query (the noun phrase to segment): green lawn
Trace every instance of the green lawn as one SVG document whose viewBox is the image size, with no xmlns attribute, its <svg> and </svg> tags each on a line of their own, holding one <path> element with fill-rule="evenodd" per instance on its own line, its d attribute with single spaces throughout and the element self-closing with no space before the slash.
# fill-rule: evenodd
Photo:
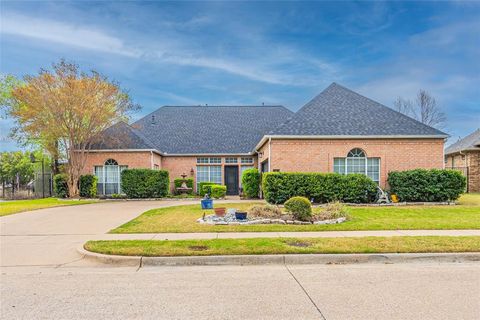
<svg viewBox="0 0 480 320">
<path fill-rule="evenodd" d="M 56 198 L 43 198 L 45 199 L 21 200 L 14 200 L 10 201 L 0 202 L 0 216 L 4 216 L 17 213 L 22 212 L 45 208 L 63 206 L 80 205 L 92 203 L 98 200 L 60 200 Z"/>
<path fill-rule="evenodd" d="M 199 205 L 180 206 L 150 210 L 123 225 L 111 231 L 111 233 L 161 233 L 170 232 L 175 233 L 198 232 L 219 232 L 298 231 L 356 230 L 386 230 L 409 229 L 480 229 L 480 194 L 469 194 L 460 199 L 459 205 L 451 206 L 409 206 L 387 207 L 349 207 L 350 221 L 335 225 L 261 225 L 239 226 L 221 226 L 201 225 L 195 221 L 202 216 L 203 212 Z M 247 209 L 254 204 L 246 202 L 224 205 L 231 208 Z"/>
<path fill-rule="evenodd" d="M 470 236 L 453 237 L 441 236 L 421 236 L 419 237 L 376 237 L 354 238 L 261 238 L 239 239 L 189 240 L 164 241 L 156 240 L 124 240 L 90 241 L 85 244 L 85 249 L 93 252 L 117 255 L 142 256 L 182 256 L 235 255 L 286 254 L 351 253 L 405 253 L 410 252 L 414 253 L 437 252 L 480 252 L 480 237 Z"/>
</svg>

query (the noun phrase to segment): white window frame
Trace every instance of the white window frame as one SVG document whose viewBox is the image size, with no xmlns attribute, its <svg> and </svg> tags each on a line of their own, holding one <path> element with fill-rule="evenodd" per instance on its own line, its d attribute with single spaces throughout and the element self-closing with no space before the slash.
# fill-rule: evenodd
<svg viewBox="0 0 480 320">
<path fill-rule="evenodd" d="M 347 156 L 352 150 L 359 149 L 363 151 L 364 157 L 336 157 L 334 158 L 333 167 L 335 173 L 335 159 L 343 159 L 344 161 L 344 173 L 342 173 L 346 175 L 349 174 L 348 169 L 348 160 L 357 159 L 364 159 L 365 161 L 364 172 L 360 174 L 363 174 L 371 179 L 368 175 L 368 160 L 371 159 L 378 159 L 378 181 L 372 179 L 375 182 L 379 184 L 380 183 L 381 175 L 381 158 L 379 157 L 368 157 L 366 153 L 366 152 L 359 148 L 354 148 L 347 153 Z M 355 173 L 359 173 L 357 172 L 352 172 Z"/>
<path fill-rule="evenodd" d="M 113 160 L 118 164 L 116 165 L 117 169 L 117 173 L 118 177 L 117 188 L 119 194 L 123 193 L 122 192 L 121 187 L 121 172 L 126 169 L 128 169 L 128 165 L 119 165 L 117 161 L 113 159 L 107 159 L 102 166 L 94 166 L 93 169 L 93 175 L 97 176 L 96 175 L 95 168 L 98 167 L 102 167 L 102 182 L 101 180 L 102 186 L 102 195 L 106 195 L 105 190 L 106 192 L 106 180 L 105 182 L 106 175 L 105 177 L 106 171 L 106 165 L 104 164 L 110 160 Z M 108 165 L 108 166 L 112 166 L 113 165 Z"/>
<path fill-rule="evenodd" d="M 236 157 L 226 157 L 225 159 L 225 163 L 228 164 L 238 164 L 238 158 Z"/>
<path fill-rule="evenodd" d="M 254 164 L 254 159 L 250 157 L 242 157 L 241 160 L 241 164 Z"/>
</svg>

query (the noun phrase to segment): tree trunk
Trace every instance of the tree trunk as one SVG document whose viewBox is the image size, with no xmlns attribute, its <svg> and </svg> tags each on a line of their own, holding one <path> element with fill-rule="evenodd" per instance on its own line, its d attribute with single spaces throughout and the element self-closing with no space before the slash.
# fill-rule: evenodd
<svg viewBox="0 0 480 320">
<path fill-rule="evenodd" d="M 78 187 L 78 182 L 79 178 L 71 174 L 70 174 L 67 182 L 68 186 L 69 196 L 70 198 L 74 198 L 78 196 L 79 192 Z"/>
</svg>

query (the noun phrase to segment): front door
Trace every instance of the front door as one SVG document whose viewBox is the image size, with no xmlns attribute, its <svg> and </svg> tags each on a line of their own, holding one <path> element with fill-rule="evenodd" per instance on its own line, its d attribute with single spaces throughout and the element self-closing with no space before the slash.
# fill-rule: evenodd
<svg viewBox="0 0 480 320">
<path fill-rule="evenodd" d="M 239 193 L 239 173 L 238 166 L 226 166 L 224 167 L 225 173 L 225 184 L 227 188 L 227 195 L 238 195 Z"/>
</svg>

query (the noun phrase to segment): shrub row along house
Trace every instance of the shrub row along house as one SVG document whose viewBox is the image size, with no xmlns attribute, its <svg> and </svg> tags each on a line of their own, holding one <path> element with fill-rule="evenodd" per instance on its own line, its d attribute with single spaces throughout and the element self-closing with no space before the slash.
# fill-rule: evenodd
<svg viewBox="0 0 480 320">
<path fill-rule="evenodd" d="M 444 142 L 448 135 L 337 84 L 333 83 L 295 113 L 282 106 L 164 106 L 132 124 L 119 123 L 106 130 L 102 136 L 101 142 L 94 146 L 87 160 L 84 173 L 94 173 L 98 178 L 98 194 L 121 193 L 120 174 L 124 168 L 163 169 L 169 171 L 172 191 L 174 187 L 173 180 L 184 174 L 195 179 L 194 189 L 202 182 L 213 182 L 227 186 L 227 195 L 238 194 L 241 186 L 241 174 L 245 169 L 256 167 L 262 172 L 337 172 L 342 174 L 355 173 L 365 174 L 381 186 L 385 186 L 388 172 L 420 168 L 444 168 Z"/>
</svg>

